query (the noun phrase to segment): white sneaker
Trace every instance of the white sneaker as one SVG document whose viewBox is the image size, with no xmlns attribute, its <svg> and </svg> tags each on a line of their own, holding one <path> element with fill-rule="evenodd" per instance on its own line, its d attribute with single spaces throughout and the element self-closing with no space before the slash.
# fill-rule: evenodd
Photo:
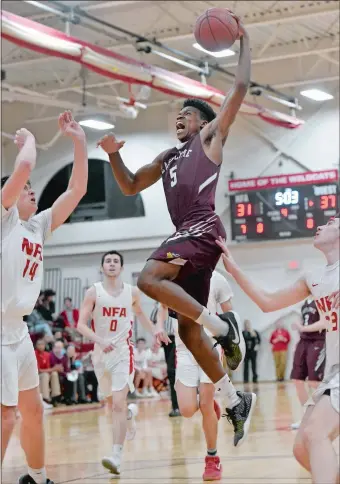
<svg viewBox="0 0 340 484">
<path fill-rule="evenodd" d="M 136 390 L 135 395 L 136 393 L 136 398 L 143 398 L 145 397 L 143 393 L 139 391 Z"/>
<path fill-rule="evenodd" d="M 148 391 L 148 396 L 153 397 L 159 398 L 159 395 L 157 391 L 152 387 L 153 388 L 149 388 Z"/>
<path fill-rule="evenodd" d="M 142 392 L 141 391 L 141 396 L 145 398 L 150 398 L 152 395 L 151 396 L 147 388 L 144 388 Z"/>
<path fill-rule="evenodd" d="M 120 459 L 116 457 L 104 457 L 102 460 L 102 464 L 104 468 L 108 469 L 111 473 L 116 475 L 120 475 Z"/>
<path fill-rule="evenodd" d="M 291 424 L 291 428 L 292 430 L 296 430 L 300 428 L 301 422 L 302 421 L 299 421 Z"/>
<path fill-rule="evenodd" d="M 53 409 L 53 405 L 51 404 L 49 404 L 43 400 L 42 403 L 43 403 L 43 407 L 45 410 L 52 409 Z"/>
<path fill-rule="evenodd" d="M 127 426 L 126 439 L 129 440 L 133 440 L 135 436 L 136 432 L 136 423 L 135 419 L 138 414 L 138 405 L 132 403 L 128 405 L 128 413 Z"/>
</svg>

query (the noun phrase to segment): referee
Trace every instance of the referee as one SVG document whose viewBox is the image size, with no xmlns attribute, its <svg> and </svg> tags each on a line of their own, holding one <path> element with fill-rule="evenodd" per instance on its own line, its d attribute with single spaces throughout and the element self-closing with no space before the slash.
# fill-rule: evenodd
<svg viewBox="0 0 340 484">
<path fill-rule="evenodd" d="M 164 329 L 168 336 L 171 341 L 168 345 L 162 345 L 164 350 L 167 367 L 167 371 L 170 387 L 170 391 L 172 407 L 169 417 L 176 417 L 181 416 L 179 409 L 175 387 L 176 359 L 176 350 L 174 330 L 172 318 L 168 316 L 166 321 L 164 321 Z M 159 305 L 157 301 L 154 307 L 150 316 L 151 321 L 155 324 L 157 323 L 157 316 Z"/>
</svg>

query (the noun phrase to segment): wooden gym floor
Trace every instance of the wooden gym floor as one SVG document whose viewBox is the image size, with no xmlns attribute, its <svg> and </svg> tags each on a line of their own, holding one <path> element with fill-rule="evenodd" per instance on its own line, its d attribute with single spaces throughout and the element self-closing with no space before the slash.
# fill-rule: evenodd
<svg viewBox="0 0 340 484">
<path fill-rule="evenodd" d="M 290 424 L 299 418 L 299 407 L 293 384 L 262 383 L 257 386 L 258 401 L 248 439 L 240 449 L 235 449 L 232 444 L 233 432 L 226 419 L 221 419 L 218 447 L 223 466 L 223 484 L 281 484 L 310 483 L 309 475 L 297 464 L 292 455 L 292 448 L 295 432 L 290 430 Z M 140 411 L 137 424 L 137 434 L 134 440 L 125 444 L 124 459 L 119 480 L 119 484 L 201 484 L 205 452 L 204 437 L 201 428 L 201 419 L 198 413 L 192 419 L 168 418 L 169 402 L 149 399 L 137 401 Z M 46 415 L 47 448 L 47 465 L 49 477 L 57 483 L 88 484 L 105 484 L 117 482 L 100 464 L 101 458 L 111 452 L 111 431 L 106 411 L 103 407 L 82 406 L 69 408 Z M 19 444 L 17 426 L 6 455 L 2 475 L 2 484 L 16 484 L 19 475 L 25 471 L 24 457 Z"/>
</svg>

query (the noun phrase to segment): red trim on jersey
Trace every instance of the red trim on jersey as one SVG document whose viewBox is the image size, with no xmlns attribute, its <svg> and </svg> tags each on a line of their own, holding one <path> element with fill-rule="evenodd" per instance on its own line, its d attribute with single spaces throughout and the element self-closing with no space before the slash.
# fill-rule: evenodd
<svg viewBox="0 0 340 484">
<path fill-rule="evenodd" d="M 129 348 L 129 373 L 130 375 L 133 373 L 134 369 L 134 356 L 133 345 L 131 341 L 132 334 L 132 330 L 133 322 L 131 322 L 131 326 L 127 339 L 127 344 Z"/>
<path fill-rule="evenodd" d="M 94 319 L 92 319 L 91 322 L 91 328 L 95 333 L 95 326 Z"/>
</svg>

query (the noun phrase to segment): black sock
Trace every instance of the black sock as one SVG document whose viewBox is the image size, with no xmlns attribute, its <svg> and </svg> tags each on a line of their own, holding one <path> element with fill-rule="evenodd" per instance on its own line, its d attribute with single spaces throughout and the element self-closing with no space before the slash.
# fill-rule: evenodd
<svg viewBox="0 0 340 484">
<path fill-rule="evenodd" d="M 216 456 L 217 454 L 217 450 L 216 448 L 214 449 L 208 449 L 207 451 L 207 455 L 210 456 Z"/>
</svg>

